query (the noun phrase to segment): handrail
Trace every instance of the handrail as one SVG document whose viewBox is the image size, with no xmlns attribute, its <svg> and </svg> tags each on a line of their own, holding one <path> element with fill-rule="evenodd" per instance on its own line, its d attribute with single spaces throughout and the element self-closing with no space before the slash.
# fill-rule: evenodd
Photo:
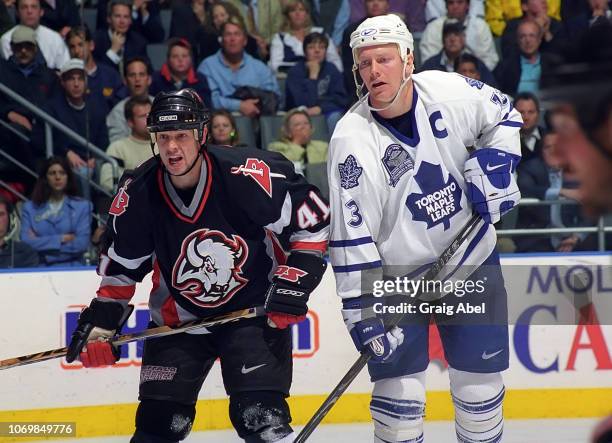
<svg viewBox="0 0 612 443">
<path fill-rule="evenodd" d="M 49 143 L 51 131 L 49 125 L 62 132 L 81 146 L 87 149 L 111 164 L 112 169 L 113 185 L 116 186 L 119 178 L 119 166 L 117 160 L 110 156 L 105 152 L 71 129 L 50 115 L 28 101 L 20 95 L 13 91 L 0 81 L 0 91 L 26 108 L 37 116 L 45 121 L 45 130 L 47 143 Z M 52 149 L 49 153 L 49 145 L 47 145 L 47 154 L 52 154 Z"/>
<path fill-rule="evenodd" d="M 0 120 L 0 124 L 6 128 L 8 130 L 12 132 L 24 141 L 29 143 L 30 139 L 25 135 L 8 123 L 3 120 Z"/>
</svg>

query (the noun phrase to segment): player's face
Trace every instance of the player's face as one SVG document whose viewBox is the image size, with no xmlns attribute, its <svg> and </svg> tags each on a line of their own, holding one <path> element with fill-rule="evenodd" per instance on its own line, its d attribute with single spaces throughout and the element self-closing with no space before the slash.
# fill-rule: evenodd
<svg viewBox="0 0 612 443">
<path fill-rule="evenodd" d="M 359 73 L 366 87 L 370 93 L 370 100 L 373 107 L 382 107 L 386 104 L 392 101 L 400 86 L 403 74 L 404 66 L 398 50 L 396 44 L 388 44 L 384 45 L 370 46 L 359 50 L 358 55 L 358 67 Z"/>
<path fill-rule="evenodd" d="M 532 100 L 519 100 L 515 103 L 515 107 L 522 117 L 523 121 L 522 131 L 531 131 L 537 124 L 539 117 L 539 111 L 537 108 L 536 103 Z"/>
<path fill-rule="evenodd" d="M 233 129 L 232 124 L 228 117 L 224 115 L 218 115 L 213 118 L 211 125 L 212 137 L 215 144 L 227 145 L 231 145 L 231 133 Z"/>
<path fill-rule="evenodd" d="M 157 133 L 156 139 L 161 161 L 171 175 L 179 175 L 185 172 L 194 163 L 199 152 L 199 146 L 194 134 L 193 130 L 180 130 L 178 131 L 167 131 Z"/>
<path fill-rule="evenodd" d="M 480 74 L 473 62 L 464 62 L 460 64 L 459 65 L 457 71 L 460 74 L 466 77 L 478 80 L 480 80 Z"/>
<path fill-rule="evenodd" d="M 612 188 L 612 162 L 601 153 L 588 138 L 578 123 L 575 113 L 570 109 L 565 109 L 561 112 L 554 112 L 551 118 L 551 123 L 558 135 L 558 141 L 557 145 L 560 153 L 564 175 L 571 175 L 573 180 L 579 181 L 579 199 L 586 214 L 592 216 L 597 216 L 612 210 L 612 193 L 608 191 Z M 603 148 L 612 154 L 612 114 L 609 114 L 606 122 L 599 128 L 593 132 L 592 136 Z"/>
<path fill-rule="evenodd" d="M 8 231 L 9 219 L 8 211 L 5 204 L 4 203 L 0 203 L 0 239 L 6 235 Z"/>
<path fill-rule="evenodd" d="M 170 52 L 168 61 L 169 65 L 171 71 L 178 74 L 186 74 L 192 66 L 192 61 L 190 53 L 188 49 L 180 46 L 174 46 Z"/>
<path fill-rule="evenodd" d="M 48 168 L 46 175 L 48 183 L 50 187 L 53 192 L 62 192 L 66 189 L 67 183 L 67 173 L 64 169 L 61 164 L 53 164 Z"/>
</svg>

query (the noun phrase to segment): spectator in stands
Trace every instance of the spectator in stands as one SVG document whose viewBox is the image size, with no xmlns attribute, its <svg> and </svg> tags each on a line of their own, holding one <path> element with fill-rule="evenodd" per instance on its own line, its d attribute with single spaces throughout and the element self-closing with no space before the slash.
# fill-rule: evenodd
<svg viewBox="0 0 612 443">
<path fill-rule="evenodd" d="M 340 49 L 343 67 L 343 73 L 345 89 L 349 93 L 349 102 L 355 102 L 357 98 L 355 90 L 354 79 L 352 70 L 353 64 L 353 58 L 352 51 L 350 47 L 350 36 L 364 19 L 359 19 L 351 23 L 344 32 L 341 47 Z M 367 18 L 389 14 L 389 0 L 364 0 L 366 13 Z"/>
<path fill-rule="evenodd" d="M 211 129 L 209 133 L 209 143 L 218 145 L 222 145 L 234 147 L 247 147 L 247 145 L 240 142 L 240 137 L 235 120 L 231 113 L 223 109 L 212 111 L 211 118 Z"/>
<path fill-rule="evenodd" d="M 71 168 L 66 159 L 58 157 L 51 157 L 44 163 L 30 200 L 23 204 L 20 239 L 38 252 L 40 263 L 49 266 L 78 266 L 84 264 L 83 255 L 88 248 L 90 239 L 92 202 L 77 197 L 77 184 Z"/>
<path fill-rule="evenodd" d="M 446 0 L 447 12 L 446 16 L 440 17 L 428 23 L 421 39 L 420 46 L 421 57 L 423 61 L 432 57 L 442 49 L 442 32 L 444 24 L 447 19 L 456 19 L 465 26 L 466 38 L 466 50 L 479 58 L 492 71 L 497 64 L 499 59 L 493 40 L 491 32 L 487 24 L 482 18 L 468 15 L 469 4 L 469 0 Z"/>
<path fill-rule="evenodd" d="M 273 36 L 270 47 L 270 58 L 269 65 L 275 73 L 280 72 L 285 72 L 299 61 L 304 61 L 304 51 L 303 46 L 305 37 L 312 32 L 323 33 L 323 28 L 319 27 L 313 27 L 310 12 L 304 0 L 288 0 L 283 8 L 283 15 L 284 19 L 282 24 L 281 31 Z M 328 43 L 325 56 L 327 61 L 333 63 L 339 71 L 343 71 L 342 63 L 335 45 L 333 43 Z"/>
<path fill-rule="evenodd" d="M 43 14 L 39 0 L 17 0 L 17 15 L 19 19 L 19 23 L 32 29 L 36 32 L 36 38 L 38 47 L 48 67 L 52 69 L 60 69 L 63 64 L 69 60 L 68 50 L 61 35 L 46 26 L 40 24 L 40 20 Z M 0 39 L 3 55 L 6 60 L 13 54 L 10 45 L 12 33 L 15 31 L 16 27 L 14 27 L 3 34 Z"/>
<path fill-rule="evenodd" d="M 542 72 L 547 70 L 556 62 L 556 58 L 553 54 L 540 52 L 540 47 L 543 33 L 542 29 L 538 23 L 530 19 L 524 19 L 518 27 L 517 34 L 519 52 L 507 58 L 504 58 L 495 70 L 494 74 L 502 91 L 509 95 L 514 96 L 518 93 L 523 92 L 528 92 L 537 93 L 539 89 Z"/>
<path fill-rule="evenodd" d="M 41 58 L 37 57 L 38 49 L 35 31 L 29 27 L 18 25 L 11 36 L 11 50 L 13 54 L 9 59 L 0 61 L 0 81 L 12 90 L 23 97 L 29 102 L 40 107 L 44 105 L 48 99 L 57 88 L 57 77 L 54 72 L 47 67 Z M 0 93 L 0 117 L 12 125 L 17 125 L 18 129 L 30 133 L 33 128 L 35 117 L 29 110 Z"/>
<path fill-rule="evenodd" d="M 160 11 L 160 0 L 129 0 L 129 4 L 131 12 L 131 29 L 145 38 L 148 43 L 158 43 L 164 41 L 165 33 L 161 22 Z M 107 15 L 107 9 L 109 4 L 109 0 L 97 0 L 97 29 L 106 29 L 109 24 L 105 18 Z"/>
<path fill-rule="evenodd" d="M 463 24 L 454 19 L 447 19 L 442 31 L 443 47 L 440 52 L 427 60 L 421 65 L 418 71 L 433 70 L 438 70 L 448 72 L 455 72 L 455 64 L 458 58 L 462 55 L 471 55 L 466 53 L 465 40 L 465 28 Z M 495 85 L 495 80 L 493 75 L 483 62 L 476 57 L 472 55 L 475 65 L 475 69 L 480 73 L 480 80 L 490 85 Z"/>
<path fill-rule="evenodd" d="M 325 54 L 328 50 L 328 39 L 326 35 L 315 32 L 305 36 L 303 44 L 303 51 L 306 55 L 306 59 L 299 62 L 289 70 L 286 85 L 286 103 L 287 109 L 299 107 L 305 107 L 307 113 L 311 116 L 324 114 L 330 133 L 334 130 L 336 124 L 342 116 L 348 104 L 348 98 L 343 84 L 342 75 L 333 64 L 326 60 Z"/>
<path fill-rule="evenodd" d="M 552 40 L 559 36 L 563 26 L 559 20 L 550 16 L 548 12 L 548 4 L 547 0 L 521 0 L 521 8 L 523 15 L 508 21 L 503 33 L 501 43 L 501 52 L 502 60 L 511 57 L 517 52 L 517 45 L 518 41 L 517 36 L 518 29 L 520 24 L 527 19 L 534 21 L 538 24 L 542 32 L 541 47 L 544 52 L 548 51 L 553 52 L 557 50 L 562 43 L 562 37 L 556 43 Z"/>
<path fill-rule="evenodd" d="M 46 0 L 40 3 L 43 10 L 43 14 L 40 23 L 59 33 L 64 39 L 71 27 L 78 26 L 80 22 L 79 9 L 75 0 Z"/>
<path fill-rule="evenodd" d="M 557 133 L 550 132 L 543 136 L 541 155 L 520 163 L 517 170 L 519 187 L 524 198 L 536 198 L 542 200 L 555 200 L 562 198 L 577 200 L 578 194 L 576 183 L 572 184 L 565 181 L 561 169 L 560 157 L 556 151 Z M 576 205 L 567 205 L 554 204 L 538 206 L 520 206 L 517 227 L 523 229 L 546 228 L 556 228 L 584 226 L 588 223 L 580 215 L 580 207 Z M 576 249 L 585 238 L 586 234 L 563 235 L 519 236 L 514 239 L 518 252 L 570 252 Z"/>
<path fill-rule="evenodd" d="M 257 117 L 262 112 L 258 104 L 261 99 L 255 98 L 238 99 L 231 97 L 239 86 L 249 86 L 273 93 L 280 98 L 280 90 L 273 72 L 262 62 L 245 53 L 246 40 L 247 34 L 242 22 L 234 17 L 230 18 L 222 27 L 222 47 L 216 54 L 205 59 L 198 67 L 198 71 L 205 75 L 210 85 L 213 107 L 227 109 L 232 112 L 237 111 L 248 117 Z"/>
<path fill-rule="evenodd" d="M 15 25 L 15 0 L 5 0 L 0 3 L 0 36 L 10 29 Z"/>
<path fill-rule="evenodd" d="M 533 93 L 525 92 L 517 95 L 514 102 L 514 107 L 520 112 L 523 121 L 523 125 L 520 130 L 521 152 L 521 161 L 524 162 L 532 158 L 541 156 L 542 138 L 545 133 L 545 129 L 539 125 L 540 119 L 540 106 L 538 98 Z"/>
<path fill-rule="evenodd" d="M 39 263 L 38 253 L 30 246 L 23 242 L 16 241 L 15 237 L 18 237 L 18 227 L 16 219 L 16 215 L 12 205 L 8 200 L 0 195 L 0 269 L 13 268 L 21 268 L 37 266 Z"/>
<path fill-rule="evenodd" d="M 130 97 L 140 96 L 149 97 L 152 102 L 153 98 L 149 93 L 149 89 L 152 83 L 151 70 L 148 60 L 142 57 L 136 57 L 127 61 L 124 67 L 124 82 L 126 86 L 120 95 L 125 97 L 115 105 L 106 118 L 106 122 L 109 133 L 109 140 L 112 142 L 129 136 L 131 132 L 129 127 L 125 118 L 125 105 Z"/>
<path fill-rule="evenodd" d="M 471 79 L 483 81 L 481 72 L 485 72 L 486 66 L 474 56 L 471 54 L 465 53 L 455 58 L 454 67 L 455 72 Z M 491 86 L 497 87 L 497 83 L 493 75 L 491 73 L 490 81 L 485 82 Z"/>
<path fill-rule="evenodd" d="M 147 129 L 146 120 L 148 114 L 151 108 L 151 100 L 146 96 L 135 96 L 128 99 L 125 105 L 125 118 L 131 131 L 130 136 L 118 140 L 110 144 L 107 150 L 107 154 L 117 160 L 120 168 L 119 173 L 119 178 L 125 169 L 134 169 L 153 155 L 150 144 L 151 140 Z M 112 167 L 108 162 L 102 165 L 100 173 L 100 184 L 103 188 L 112 193 L 116 191 L 113 181 L 112 172 Z"/>
<path fill-rule="evenodd" d="M 105 122 L 107 111 L 106 103 L 98 97 L 86 95 L 85 71 L 84 62 L 80 59 L 70 59 L 60 70 L 60 81 L 64 93 L 53 96 L 48 103 L 46 109 L 51 116 L 58 120 L 97 147 L 103 150 L 108 146 L 108 131 Z M 90 193 L 88 178 L 92 175 L 95 165 L 95 159 L 90 157 L 89 151 L 59 130 L 53 130 L 54 151 L 55 155 L 65 155 L 71 167 L 78 173 L 81 183 L 81 189 L 86 198 L 89 199 Z M 38 136 L 39 144 L 44 130 L 41 123 L 38 127 Z"/>
<path fill-rule="evenodd" d="M 315 24 L 323 28 L 325 33 L 329 35 L 332 42 L 337 47 L 341 44 L 343 32 L 350 23 L 350 7 L 349 0 L 319 0 L 311 2 L 311 15 Z"/>
<path fill-rule="evenodd" d="M 565 27 L 567 34 L 573 36 L 572 42 L 576 46 L 569 49 L 574 50 L 580 48 L 580 39 L 590 28 L 596 25 L 608 23 L 612 23 L 612 11 L 608 0 L 590 0 L 583 2 L 569 2 L 567 3 L 576 9 L 568 12 L 573 15 L 563 18 L 563 26 Z M 586 6 L 582 12 L 578 8 L 586 2 Z"/>
<path fill-rule="evenodd" d="M 193 64 L 192 52 L 190 43 L 186 39 L 173 38 L 168 43 L 167 60 L 159 72 L 154 72 L 150 89 L 150 93 L 154 96 L 163 91 L 168 92 L 188 88 L 194 89 L 202 99 L 209 109 L 211 105 L 210 89 L 207 81 L 202 73 L 195 71 Z"/>
<path fill-rule="evenodd" d="M 197 39 L 197 46 L 200 61 L 215 54 L 221 47 L 221 27 L 232 17 L 241 22 L 244 29 L 247 29 L 243 17 L 238 9 L 231 3 L 224 1 L 216 1 L 211 5 L 210 21 L 210 25 L 206 25 L 200 29 Z M 268 55 L 268 47 L 267 42 L 254 34 L 247 31 L 247 41 L 245 51 L 254 58 L 262 60 L 266 59 Z"/>
<path fill-rule="evenodd" d="M 425 7 L 425 17 L 426 23 L 443 16 L 447 14 L 445 0 L 427 0 Z M 468 15 L 483 18 L 485 17 L 485 9 L 483 0 L 470 0 L 469 8 Z"/>
<path fill-rule="evenodd" d="M 68 33 L 66 37 L 66 42 L 68 46 L 71 58 L 77 58 L 84 61 L 87 78 L 87 86 L 89 94 L 103 98 L 106 102 L 108 109 L 111 109 L 117 101 L 116 95 L 123 85 L 121 77 L 117 71 L 104 63 L 97 64 L 93 56 L 93 52 L 95 45 L 90 32 L 87 26 L 78 26 L 72 28 Z"/>
<path fill-rule="evenodd" d="M 509 20 L 523 17 L 522 0 L 486 0 L 485 18 L 490 27 L 494 37 L 501 37 Z M 561 0 L 545 0 L 547 4 L 548 15 L 557 20 L 561 20 Z M 574 0 L 568 0 L 573 4 L 580 4 Z"/>
<path fill-rule="evenodd" d="M 171 20 L 169 35 L 170 38 L 181 38 L 187 40 L 192 46 L 194 53 L 194 59 L 198 64 L 201 60 L 199 52 L 199 34 L 203 32 L 205 27 L 212 28 L 210 13 L 210 3 L 206 0 L 191 0 L 191 2 L 176 2 L 172 9 Z M 207 55 L 212 55 L 213 51 Z"/>
<path fill-rule="evenodd" d="M 141 56 L 146 57 L 146 46 L 147 42 L 144 37 L 132 28 L 131 3 L 129 0 L 112 0 L 108 3 L 107 14 L 107 18 L 108 28 L 102 28 L 97 30 L 94 37 L 95 44 L 94 51 L 94 58 L 99 62 L 105 63 L 121 72 L 121 63 L 136 56 Z"/>
<path fill-rule="evenodd" d="M 269 144 L 268 150 L 278 152 L 294 163 L 296 172 L 305 175 L 309 182 L 318 187 L 327 197 L 329 193 L 329 189 L 327 183 L 327 177 L 324 172 L 327 158 L 328 148 L 328 144 L 326 141 L 312 140 L 313 130 L 311 118 L 305 110 L 299 109 L 293 109 L 286 114 L 281 129 L 280 140 Z"/>
<path fill-rule="evenodd" d="M 369 16 L 367 11 L 368 7 L 372 8 L 372 4 L 376 3 L 380 4 L 388 4 L 388 11 L 396 14 L 403 19 L 412 33 L 419 33 L 424 30 L 427 21 L 425 17 L 425 9 L 427 2 L 422 0 L 349 0 L 350 10 L 350 23 L 361 23 L 365 18 Z M 375 6 L 379 8 L 383 6 Z"/>
</svg>

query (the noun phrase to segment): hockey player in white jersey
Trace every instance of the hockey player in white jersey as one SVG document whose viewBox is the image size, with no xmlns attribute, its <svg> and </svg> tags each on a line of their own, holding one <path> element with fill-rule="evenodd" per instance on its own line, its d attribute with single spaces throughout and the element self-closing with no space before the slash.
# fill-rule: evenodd
<svg viewBox="0 0 612 443">
<path fill-rule="evenodd" d="M 513 175 L 520 158 L 519 129 L 522 123 L 521 117 L 504 94 L 482 83 L 456 74 L 431 71 L 413 75 L 414 65 L 412 36 L 402 21 L 393 14 L 366 19 L 351 36 L 355 81 L 360 99 L 337 125 L 330 143 L 329 174 L 332 212 L 330 254 L 339 293 L 343 300 L 343 316 L 357 349 L 372 354 L 368 367 L 374 387 L 370 406 L 377 442 L 422 442 L 425 404 L 425 373 L 428 363 L 428 327 L 430 316 L 425 313 L 386 332 L 379 299 L 369 287 L 362 288 L 361 279 L 364 270 L 382 273 L 394 265 L 412 265 L 411 279 L 418 279 L 456 236 L 475 211 L 483 218 L 475 232 L 454 255 L 442 279 L 449 279 L 460 266 L 476 269 L 467 279 L 486 281 L 485 292 L 479 296 L 490 308 L 477 326 L 466 315 L 454 314 L 448 323 L 442 314 L 435 316 L 448 362 L 458 441 L 488 443 L 501 441 L 503 426 L 502 404 L 504 388 L 500 372 L 508 368 L 508 341 L 506 295 L 495 246 L 496 236 L 493 224 L 519 201 L 520 194 Z M 395 296 L 382 299 L 387 304 L 399 297 Z M 442 298 L 457 300 L 454 293 Z"/>
</svg>

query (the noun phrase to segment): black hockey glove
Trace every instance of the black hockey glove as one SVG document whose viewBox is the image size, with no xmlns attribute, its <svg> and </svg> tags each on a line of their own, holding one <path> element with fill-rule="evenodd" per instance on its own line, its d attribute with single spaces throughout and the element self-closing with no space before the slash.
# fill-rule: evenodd
<svg viewBox="0 0 612 443">
<path fill-rule="evenodd" d="M 286 265 L 280 265 L 275 272 L 272 283 L 266 294 L 265 309 L 269 319 L 277 328 L 284 329 L 289 325 L 303 320 L 308 310 L 307 304 L 310 294 L 318 285 L 327 267 L 327 262 L 321 256 L 302 252 L 294 252 L 289 257 Z"/>
<path fill-rule="evenodd" d="M 119 331 L 133 310 L 133 306 L 129 305 L 125 310 L 119 303 L 111 302 L 103 302 L 97 299 L 93 299 L 88 307 L 83 310 L 79 317 L 77 327 L 73 333 L 66 356 L 66 360 L 69 364 L 79 357 L 85 367 L 95 367 L 115 364 L 121 354 L 119 348 L 111 345 L 108 340 L 114 336 L 116 331 Z"/>
</svg>

